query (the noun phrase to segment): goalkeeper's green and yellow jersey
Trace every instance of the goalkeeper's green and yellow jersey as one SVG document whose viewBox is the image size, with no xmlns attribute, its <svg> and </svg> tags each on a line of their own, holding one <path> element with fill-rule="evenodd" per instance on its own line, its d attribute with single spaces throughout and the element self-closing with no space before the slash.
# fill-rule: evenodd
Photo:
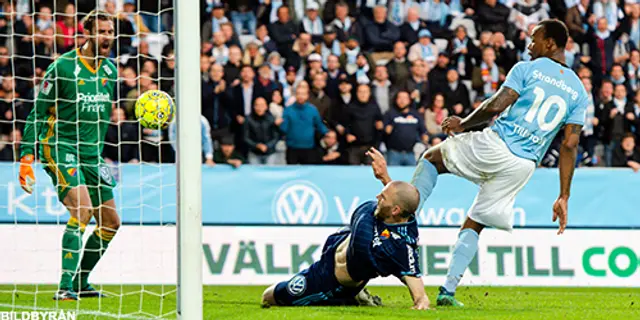
<svg viewBox="0 0 640 320">
<path fill-rule="evenodd" d="M 49 66 L 39 88 L 34 107 L 27 119 L 21 147 L 21 156 L 33 154 L 36 142 L 41 145 L 45 152 L 51 148 L 61 148 L 77 150 L 80 160 L 92 162 L 99 158 L 102 152 L 105 136 L 107 132 L 117 81 L 117 70 L 113 63 L 106 59 L 101 59 L 96 69 L 79 55 L 79 48 L 62 55 Z"/>
</svg>

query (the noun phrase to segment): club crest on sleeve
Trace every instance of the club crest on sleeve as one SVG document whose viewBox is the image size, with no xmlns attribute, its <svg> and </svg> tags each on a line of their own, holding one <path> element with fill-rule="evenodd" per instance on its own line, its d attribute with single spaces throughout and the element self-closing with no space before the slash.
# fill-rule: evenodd
<svg viewBox="0 0 640 320">
<path fill-rule="evenodd" d="M 298 296 L 302 295 L 306 290 L 306 278 L 301 275 L 297 275 L 291 279 L 287 285 L 287 290 L 291 295 Z"/>
<path fill-rule="evenodd" d="M 42 91 L 44 94 L 48 94 L 50 93 L 52 88 L 53 88 L 53 83 L 48 80 L 45 80 L 42 84 Z"/>
</svg>

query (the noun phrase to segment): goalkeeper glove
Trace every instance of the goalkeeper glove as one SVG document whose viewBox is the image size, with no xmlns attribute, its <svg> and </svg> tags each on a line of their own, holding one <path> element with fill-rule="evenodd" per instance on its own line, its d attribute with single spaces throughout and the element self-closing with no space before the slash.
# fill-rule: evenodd
<svg viewBox="0 0 640 320">
<path fill-rule="evenodd" d="M 32 166 L 33 161 L 34 162 L 34 155 L 25 155 L 20 159 L 20 163 L 19 178 L 20 184 L 23 190 L 28 193 L 31 194 L 33 190 L 33 186 L 35 183 L 35 179 L 34 172 Z"/>
</svg>

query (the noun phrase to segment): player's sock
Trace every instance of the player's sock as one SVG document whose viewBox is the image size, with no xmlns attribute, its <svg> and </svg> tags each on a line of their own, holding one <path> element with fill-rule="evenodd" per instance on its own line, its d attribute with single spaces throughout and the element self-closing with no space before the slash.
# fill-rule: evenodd
<svg viewBox="0 0 640 320">
<path fill-rule="evenodd" d="M 459 233 L 459 237 L 454 248 L 451 262 L 448 271 L 444 287 L 449 293 L 455 293 L 457 287 L 465 271 L 477 252 L 479 235 L 474 229 L 464 229 Z"/>
<path fill-rule="evenodd" d="M 419 211 L 423 204 L 432 192 L 436 184 L 438 177 L 438 172 L 435 166 L 429 161 L 423 158 L 421 158 L 418 163 L 413 176 L 411 183 L 419 190 L 420 196 L 420 204 L 417 211 Z"/>
<path fill-rule="evenodd" d="M 75 218 L 71 217 L 67 223 L 63 236 L 62 243 L 62 274 L 60 282 L 60 289 L 72 289 L 72 281 L 77 269 L 80 258 L 80 253 L 82 246 L 82 236 L 85 230 L 85 225 L 81 223 Z"/>
<path fill-rule="evenodd" d="M 103 227 L 97 227 L 88 239 L 85 246 L 82 260 L 80 264 L 80 269 L 74 280 L 74 285 L 79 291 L 85 288 L 89 285 L 88 278 L 90 273 L 96 265 L 105 252 L 110 242 L 114 237 L 116 232 L 115 230 Z"/>
</svg>

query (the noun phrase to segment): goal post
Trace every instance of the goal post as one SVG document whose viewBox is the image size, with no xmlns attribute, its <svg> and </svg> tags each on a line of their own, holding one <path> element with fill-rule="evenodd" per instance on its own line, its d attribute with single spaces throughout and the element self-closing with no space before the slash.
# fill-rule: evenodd
<svg viewBox="0 0 640 320">
<path fill-rule="evenodd" d="M 202 319 L 203 315 L 202 310 L 202 214 L 201 149 L 200 106 L 201 88 L 200 83 L 193 83 L 195 78 L 199 80 L 200 69 L 199 64 L 200 41 L 199 6 L 190 1 L 174 0 L 174 13 L 176 25 L 175 36 L 176 67 L 177 137 L 177 196 L 178 259 L 177 308 L 178 319 Z"/>
</svg>

